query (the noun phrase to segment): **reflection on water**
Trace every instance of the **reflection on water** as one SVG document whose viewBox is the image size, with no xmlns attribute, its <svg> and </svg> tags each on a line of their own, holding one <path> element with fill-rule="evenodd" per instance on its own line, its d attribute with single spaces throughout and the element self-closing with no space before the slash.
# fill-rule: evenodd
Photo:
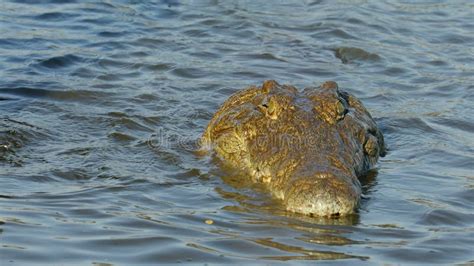
<svg viewBox="0 0 474 266">
<path fill-rule="evenodd" d="M 303 255 L 297 256 L 275 256 L 263 257 L 263 259 L 282 260 L 282 261 L 295 260 L 331 260 L 340 259 L 357 258 L 363 260 L 368 259 L 368 257 L 351 256 L 340 253 L 327 251 L 307 250 L 297 246 L 290 246 L 280 243 L 275 242 L 270 239 L 258 239 L 254 241 L 261 245 L 267 246 L 273 248 L 286 252 L 295 253 L 299 253 Z"/>
<path fill-rule="evenodd" d="M 91 264 L 104 265 L 150 263 L 273 263 L 277 262 L 308 263 L 317 260 L 334 261 L 338 264 L 472 264 L 474 240 L 474 180 L 472 163 L 474 151 L 474 121 L 470 112 L 474 95 L 474 41 L 473 4 L 469 1 L 420 2 L 392 1 L 146 1 L 16 1 L 11 0 L 0 3 L 0 264 Z M 221 168 L 210 158 L 199 156 L 193 150 L 199 137 L 218 106 L 237 89 L 261 83 L 265 78 L 305 88 L 329 80 L 336 80 L 340 86 L 361 98 L 383 131 L 390 150 L 375 169 L 362 178 L 363 200 L 358 214 L 335 219 L 290 214 L 260 186 L 246 182 L 246 178 Z"/>
</svg>

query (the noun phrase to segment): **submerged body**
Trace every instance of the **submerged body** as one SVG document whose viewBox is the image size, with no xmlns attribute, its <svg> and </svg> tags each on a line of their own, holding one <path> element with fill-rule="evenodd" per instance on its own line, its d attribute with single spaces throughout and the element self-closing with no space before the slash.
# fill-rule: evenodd
<svg viewBox="0 0 474 266">
<path fill-rule="evenodd" d="M 280 85 L 274 81 L 265 81 L 261 87 L 250 87 L 231 96 L 214 115 L 202 137 L 202 145 L 212 150 L 227 165 L 246 172 L 253 181 L 263 183 L 274 196 L 282 200 L 288 211 L 323 216 L 352 214 L 360 202 L 361 186 L 357 177 L 374 166 L 379 156 L 385 153 L 383 137 L 369 113 L 355 96 L 339 90 L 335 82 L 329 81 L 316 88 L 307 88 L 300 93 L 294 86 Z"/>
</svg>

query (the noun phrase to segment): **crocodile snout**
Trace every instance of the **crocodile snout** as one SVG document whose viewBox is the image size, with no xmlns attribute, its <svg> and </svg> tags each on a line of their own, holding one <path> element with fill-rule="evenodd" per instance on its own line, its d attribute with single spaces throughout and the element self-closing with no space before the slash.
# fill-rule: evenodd
<svg viewBox="0 0 474 266">
<path fill-rule="evenodd" d="M 318 173 L 312 176 L 299 178 L 292 182 L 286 191 L 284 200 L 288 210 L 294 212 L 306 214 L 314 214 L 322 216 L 340 216 L 350 214 L 354 212 L 358 206 L 361 193 L 360 185 L 358 179 L 327 173 Z"/>
</svg>

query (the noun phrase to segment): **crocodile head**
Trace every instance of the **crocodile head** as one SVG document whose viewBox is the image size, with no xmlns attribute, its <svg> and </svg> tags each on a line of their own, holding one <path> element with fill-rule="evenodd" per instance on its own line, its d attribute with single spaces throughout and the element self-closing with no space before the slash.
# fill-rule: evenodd
<svg viewBox="0 0 474 266">
<path fill-rule="evenodd" d="M 329 80 L 318 87 L 307 88 L 300 92 L 293 86 L 281 85 L 274 81 L 265 81 L 261 87 L 250 87 L 231 96 L 214 115 L 202 137 L 201 143 L 215 154 L 225 164 L 245 172 L 247 177 L 256 182 L 263 183 L 274 196 L 282 200 L 287 210 L 299 213 L 326 216 L 351 214 L 355 211 L 359 203 L 361 188 L 358 177 L 373 166 L 380 155 L 384 154 L 384 143 L 382 135 L 371 116 L 359 100 L 349 93 L 340 90 L 335 82 Z"/>
</svg>

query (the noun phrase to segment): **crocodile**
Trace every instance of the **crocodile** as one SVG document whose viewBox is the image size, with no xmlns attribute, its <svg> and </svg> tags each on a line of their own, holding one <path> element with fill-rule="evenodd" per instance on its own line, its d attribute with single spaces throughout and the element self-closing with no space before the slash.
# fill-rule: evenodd
<svg viewBox="0 0 474 266">
<path fill-rule="evenodd" d="M 348 215 L 357 212 L 362 192 L 359 177 L 363 175 L 375 165 L 379 157 L 384 156 L 386 152 L 383 135 L 374 120 L 358 98 L 348 92 L 341 90 L 335 81 L 327 81 L 317 87 L 308 87 L 301 91 L 290 85 L 282 85 L 272 80 L 266 80 L 261 87 L 252 86 L 237 92 L 228 98 L 211 119 L 200 140 L 202 149 L 210 152 L 225 165 L 243 172 L 245 177 L 254 182 L 260 183 L 275 197 L 281 200 L 287 211 L 315 216 L 326 216 L 330 217 Z"/>
</svg>

